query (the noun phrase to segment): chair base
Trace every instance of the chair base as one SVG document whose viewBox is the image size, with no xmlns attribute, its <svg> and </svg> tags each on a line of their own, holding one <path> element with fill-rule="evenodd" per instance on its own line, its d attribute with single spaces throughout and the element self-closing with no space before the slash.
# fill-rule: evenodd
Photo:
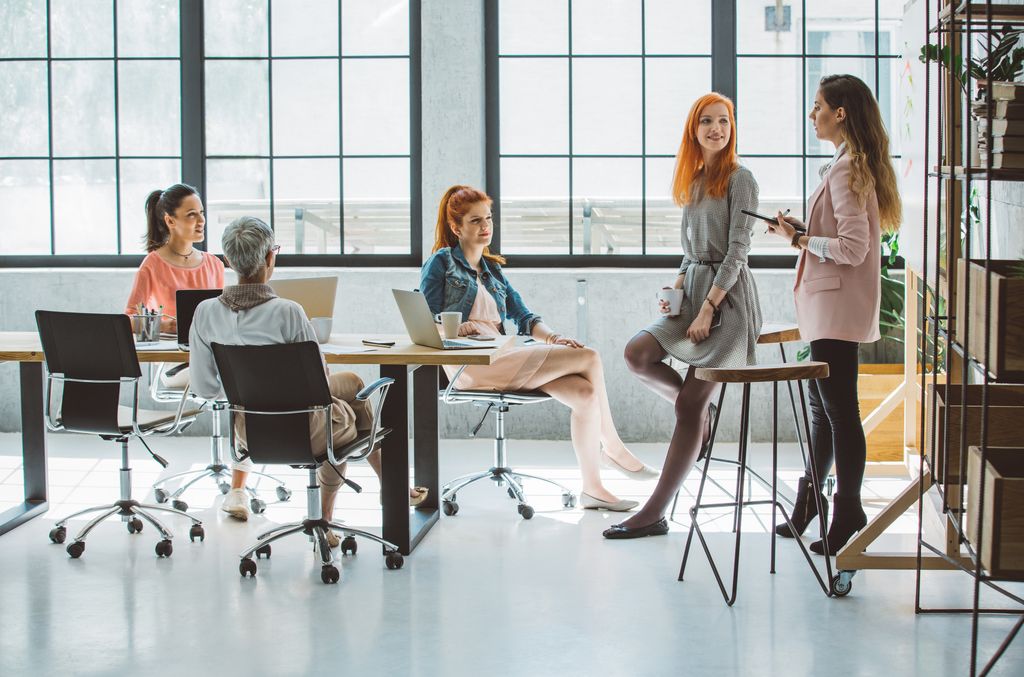
<svg viewBox="0 0 1024 677">
<path fill-rule="evenodd" d="M 531 479 L 547 483 L 560 489 L 562 493 L 562 503 L 565 508 L 573 508 L 576 504 L 576 497 L 574 493 L 564 486 L 550 479 L 518 472 L 509 467 L 495 466 L 488 470 L 465 475 L 453 480 L 442 487 L 442 508 L 446 515 L 452 516 L 458 513 L 457 492 L 463 488 L 479 480 L 488 479 L 493 480 L 498 487 L 506 486 L 509 497 L 516 500 L 518 513 L 525 519 L 531 519 L 535 511 L 528 503 L 522 485 L 522 479 Z"/>
<path fill-rule="evenodd" d="M 173 474 L 159 480 L 152 485 L 155 499 L 158 503 L 165 503 L 170 501 L 177 510 L 187 510 L 189 505 L 179 498 L 193 485 L 205 478 L 211 478 L 217 485 L 221 493 L 225 494 L 229 491 L 233 471 L 231 467 L 223 464 L 213 463 L 202 469 L 185 471 Z M 284 481 L 274 476 L 258 471 L 250 471 L 249 474 L 264 477 L 276 483 L 275 492 L 279 501 L 284 502 L 290 499 L 292 492 L 285 485 Z M 265 502 L 259 498 L 257 490 L 247 484 L 244 488 L 249 495 L 252 509 L 257 513 L 262 513 L 266 506 Z M 181 479 L 187 477 L 192 478 L 177 488 L 173 493 L 169 493 L 161 485 L 174 480 Z"/>
<path fill-rule="evenodd" d="M 63 543 L 66 538 L 66 522 L 78 516 L 94 512 L 102 512 L 86 524 L 67 547 L 68 554 L 73 558 L 79 558 L 85 550 L 85 540 L 90 532 L 105 519 L 119 515 L 126 524 L 129 533 L 134 534 L 143 531 L 143 519 L 156 528 L 162 539 L 156 544 L 156 554 L 160 557 L 169 557 L 172 553 L 172 545 L 173 533 L 150 511 L 163 511 L 189 519 L 193 523 L 188 536 L 193 543 L 197 537 L 202 542 L 205 538 L 202 521 L 184 512 L 170 507 L 140 503 L 131 499 L 123 499 L 111 504 L 87 508 L 59 520 L 49 534 L 50 540 L 55 543 Z"/>
</svg>

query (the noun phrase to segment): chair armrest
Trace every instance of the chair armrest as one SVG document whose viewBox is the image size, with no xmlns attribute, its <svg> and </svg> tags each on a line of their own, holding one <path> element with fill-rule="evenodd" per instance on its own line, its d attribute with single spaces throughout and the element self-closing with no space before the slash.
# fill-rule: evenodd
<svg viewBox="0 0 1024 677">
<path fill-rule="evenodd" d="M 364 401 L 370 398 L 373 393 L 379 393 L 373 407 L 373 416 L 368 441 L 366 448 L 362 453 L 353 455 L 345 459 L 338 460 L 334 455 L 332 423 L 329 411 L 327 415 L 327 446 L 328 458 L 332 464 L 337 465 L 346 460 L 358 461 L 363 459 L 371 453 L 377 444 L 381 410 L 389 389 L 395 380 L 391 378 L 380 378 L 362 389 L 356 396 L 357 400 Z"/>
<path fill-rule="evenodd" d="M 449 383 L 443 394 L 442 399 L 446 404 L 452 404 L 451 395 L 455 388 L 455 384 L 468 365 L 462 365 L 457 371 L 453 377 L 449 381 Z"/>
<path fill-rule="evenodd" d="M 384 377 L 386 378 L 380 378 L 365 387 L 357 393 L 356 398 L 357 400 L 364 401 L 370 397 L 375 392 L 382 387 L 389 386 L 394 383 L 394 379 Z"/>
<path fill-rule="evenodd" d="M 188 383 L 182 391 L 178 404 L 175 419 L 165 428 L 154 429 L 145 434 L 159 436 L 168 436 L 179 432 L 182 428 L 182 420 L 186 402 L 190 399 L 190 383 Z M 135 433 L 141 437 L 145 435 L 138 429 L 137 420 L 137 385 L 133 405 L 133 426 Z M 199 406 L 199 411 L 202 411 L 209 402 L 204 400 Z"/>
</svg>

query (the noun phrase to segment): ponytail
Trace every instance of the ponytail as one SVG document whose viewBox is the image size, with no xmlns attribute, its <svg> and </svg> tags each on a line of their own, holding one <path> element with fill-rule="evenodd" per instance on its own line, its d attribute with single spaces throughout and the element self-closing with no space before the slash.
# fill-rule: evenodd
<svg viewBox="0 0 1024 677">
<path fill-rule="evenodd" d="M 492 205 L 492 199 L 484 192 L 466 185 L 454 185 L 447 190 L 442 197 L 439 206 L 435 232 L 435 243 L 432 250 L 434 252 L 446 247 L 451 248 L 456 246 L 460 243 L 452 228 L 460 223 L 465 216 L 470 206 L 482 202 Z M 501 265 L 506 263 L 505 257 L 490 252 L 488 248 L 484 248 L 483 257 L 494 263 Z"/>
<path fill-rule="evenodd" d="M 176 184 L 164 190 L 155 190 L 148 195 L 145 202 L 147 229 L 144 240 L 146 251 L 151 252 L 157 250 L 166 243 L 170 234 L 164 219 L 164 215 L 173 215 L 185 198 L 191 195 L 198 195 L 198 191 L 191 186 L 184 184 Z"/>
</svg>

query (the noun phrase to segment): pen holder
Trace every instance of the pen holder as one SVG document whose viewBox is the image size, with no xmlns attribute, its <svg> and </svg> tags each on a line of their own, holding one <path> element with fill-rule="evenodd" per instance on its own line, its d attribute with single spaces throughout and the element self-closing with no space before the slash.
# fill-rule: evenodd
<svg viewBox="0 0 1024 677">
<path fill-rule="evenodd" d="M 160 335 L 160 328 L 163 315 L 156 312 L 156 314 L 135 314 L 131 315 L 132 326 L 133 332 L 137 342 L 158 342 Z"/>
</svg>

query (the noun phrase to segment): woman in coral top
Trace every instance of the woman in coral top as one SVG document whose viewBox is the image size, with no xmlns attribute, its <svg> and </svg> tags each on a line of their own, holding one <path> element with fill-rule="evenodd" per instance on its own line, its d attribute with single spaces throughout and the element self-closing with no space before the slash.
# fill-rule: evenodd
<svg viewBox="0 0 1024 677">
<path fill-rule="evenodd" d="M 166 316 L 160 326 L 163 331 L 175 331 L 176 291 L 180 289 L 199 289 L 222 288 L 224 284 L 224 265 L 217 257 L 196 248 L 194 244 L 203 242 L 205 234 L 205 217 L 203 204 L 195 188 L 182 184 L 176 184 L 164 190 L 155 190 L 147 198 L 145 206 L 147 220 L 146 249 L 148 253 L 137 272 L 125 311 L 128 315 L 137 313 L 140 305 L 150 309 L 162 309 Z"/>
</svg>

